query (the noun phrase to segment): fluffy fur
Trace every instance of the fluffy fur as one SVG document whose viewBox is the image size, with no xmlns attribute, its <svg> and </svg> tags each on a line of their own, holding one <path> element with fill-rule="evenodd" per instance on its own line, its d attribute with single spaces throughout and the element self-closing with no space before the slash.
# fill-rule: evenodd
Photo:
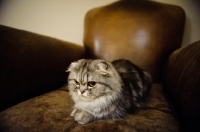
<svg viewBox="0 0 200 132">
<path fill-rule="evenodd" d="M 103 60 L 87 60 L 83 59 L 76 62 L 71 63 L 71 64 L 66 72 L 70 72 L 68 79 L 68 86 L 71 96 L 75 103 L 74 109 L 70 115 L 80 124 L 85 124 L 95 120 L 104 119 L 113 119 L 120 118 L 124 117 L 127 113 L 133 112 L 134 108 L 138 108 L 142 107 L 149 90 L 151 79 L 148 73 L 143 71 L 129 61 L 125 60 L 118 60 L 111 63 Z"/>
</svg>

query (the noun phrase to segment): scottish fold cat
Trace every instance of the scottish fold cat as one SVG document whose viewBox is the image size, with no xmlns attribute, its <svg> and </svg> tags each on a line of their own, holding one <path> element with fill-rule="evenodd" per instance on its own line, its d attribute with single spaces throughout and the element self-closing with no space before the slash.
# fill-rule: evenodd
<svg viewBox="0 0 200 132">
<path fill-rule="evenodd" d="M 70 115 L 80 124 L 84 124 L 88 123 L 92 121 L 106 119 L 114 119 L 123 118 L 126 114 L 134 112 L 134 109 L 143 107 L 151 85 L 151 76 L 146 72 L 141 69 L 129 61 L 124 59 L 114 61 L 111 63 L 104 60 L 93 60 L 81 59 L 76 62 L 72 62 L 67 70 L 69 72 L 68 81 L 68 88 L 72 98 L 74 102 L 74 108 Z"/>
</svg>

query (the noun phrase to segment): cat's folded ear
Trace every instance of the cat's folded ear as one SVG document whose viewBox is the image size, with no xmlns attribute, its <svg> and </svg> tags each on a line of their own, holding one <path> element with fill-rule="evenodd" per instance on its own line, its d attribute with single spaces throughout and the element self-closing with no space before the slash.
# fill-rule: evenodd
<svg viewBox="0 0 200 132">
<path fill-rule="evenodd" d="M 65 72 L 70 72 L 77 68 L 78 65 L 80 64 L 84 61 L 86 60 L 84 59 L 80 59 L 80 60 L 73 62 L 72 62 Z"/>
<path fill-rule="evenodd" d="M 72 62 L 65 72 L 71 72 L 78 64 L 78 62 Z"/>
<path fill-rule="evenodd" d="M 105 62 L 99 62 L 101 63 L 97 64 L 97 70 L 100 74 L 105 75 L 111 72 L 108 71 L 108 64 Z"/>
</svg>

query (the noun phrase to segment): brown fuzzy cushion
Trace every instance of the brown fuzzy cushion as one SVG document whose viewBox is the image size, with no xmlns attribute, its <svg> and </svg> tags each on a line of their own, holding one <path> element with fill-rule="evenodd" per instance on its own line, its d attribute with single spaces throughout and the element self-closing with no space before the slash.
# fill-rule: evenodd
<svg viewBox="0 0 200 132">
<path fill-rule="evenodd" d="M 69 116 L 72 110 L 73 102 L 70 97 L 69 93 L 66 88 L 62 88 L 46 94 L 31 99 L 21 103 L 6 110 L 0 113 L 0 131 L 5 132 L 46 132 L 44 131 L 53 132 L 66 132 L 70 131 L 77 132 L 79 131 L 84 132 L 98 132 L 96 131 L 106 132 L 110 131 L 119 132 L 123 131 L 130 132 L 138 131 L 139 132 L 177 132 L 181 131 L 180 126 L 176 119 L 175 120 L 174 115 L 163 93 L 163 87 L 159 84 L 154 84 L 151 89 L 149 98 L 147 102 L 147 108 L 140 110 L 136 110 L 134 114 L 126 116 L 124 119 L 114 120 L 101 121 L 97 121 L 84 125 L 80 125 L 76 122 Z"/>
</svg>

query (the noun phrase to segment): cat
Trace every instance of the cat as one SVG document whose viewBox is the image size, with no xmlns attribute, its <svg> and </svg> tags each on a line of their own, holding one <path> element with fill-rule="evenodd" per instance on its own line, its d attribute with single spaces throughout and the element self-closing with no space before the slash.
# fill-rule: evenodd
<svg viewBox="0 0 200 132">
<path fill-rule="evenodd" d="M 72 62 L 66 72 L 69 72 L 68 81 L 68 86 L 69 92 L 74 102 L 74 108 L 70 115 L 74 120 L 83 125 L 96 120 L 109 119 L 116 119 L 123 118 L 126 114 L 131 113 L 137 108 L 141 108 L 143 107 L 151 86 L 151 78 L 150 74 L 144 71 L 129 61 L 124 59 L 116 60 L 111 63 L 107 61 L 98 59 L 96 60 L 82 59 L 75 62 Z"/>
</svg>

